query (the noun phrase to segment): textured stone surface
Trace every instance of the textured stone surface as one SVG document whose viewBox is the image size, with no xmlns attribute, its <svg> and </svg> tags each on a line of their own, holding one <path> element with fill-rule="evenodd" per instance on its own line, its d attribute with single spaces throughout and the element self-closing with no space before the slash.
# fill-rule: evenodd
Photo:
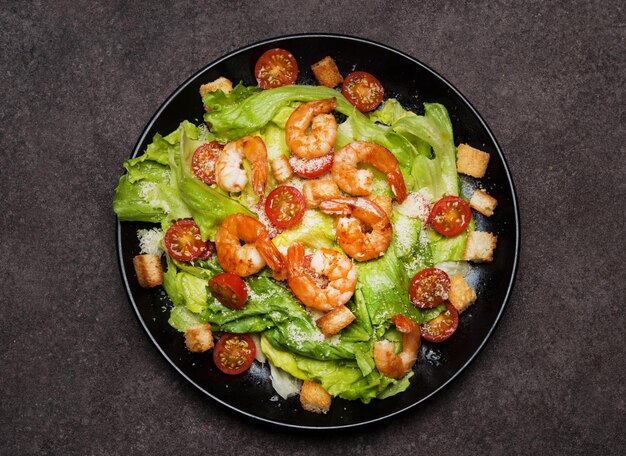
<svg viewBox="0 0 626 456">
<path fill-rule="evenodd" d="M 96 4 L 92 2 L 5 3 L 0 13 L 2 105 L 0 109 L 2 262 L 2 322 L 0 328 L 0 454 L 204 454 L 269 453 L 295 455 L 336 452 L 365 455 L 467 453 L 625 454 L 626 450 L 624 383 L 625 289 L 623 203 L 625 192 L 625 14 L 620 1 L 552 2 L 421 2 L 351 2 L 302 2 L 297 6 L 272 0 L 262 8 L 246 2 L 207 2 L 159 7 L 156 2 Z M 370 429 L 319 436 L 276 430 L 242 419 L 202 396 L 166 365 L 139 326 L 125 295 L 116 263 L 111 199 L 121 167 L 147 120 L 170 92 L 193 71 L 241 45 L 277 35 L 308 31 L 344 33 L 381 41 L 423 60 L 453 82 L 475 105 L 489 123 L 504 150 L 519 192 L 522 221 L 522 254 L 517 284 L 505 316 L 487 347 L 462 377 L 419 409 Z"/>
</svg>

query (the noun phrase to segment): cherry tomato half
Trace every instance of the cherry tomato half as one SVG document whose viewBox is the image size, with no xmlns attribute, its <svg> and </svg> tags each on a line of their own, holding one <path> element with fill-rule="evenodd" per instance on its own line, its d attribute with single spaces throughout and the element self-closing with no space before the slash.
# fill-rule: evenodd
<svg viewBox="0 0 626 456">
<path fill-rule="evenodd" d="M 215 169 L 215 163 L 219 155 L 223 148 L 223 146 L 215 141 L 210 142 L 210 143 L 199 146 L 195 151 L 192 158 L 192 168 L 194 175 L 208 185 L 216 184 Z"/>
<path fill-rule="evenodd" d="M 169 255 L 176 260 L 185 262 L 189 262 L 198 257 L 203 253 L 206 248 L 206 244 L 201 237 L 200 229 L 192 219 L 183 219 L 176 222 L 168 228 L 164 238 L 165 247 Z"/>
<path fill-rule="evenodd" d="M 218 340 L 213 353 L 213 358 L 216 366 L 224 373 L 230 375 L 237 375 L 249 369 L 256 355 L 256 347 L 254 342 L 250 336 L 243 334 L 234 334 L 226 333 Z"/>
<path fill-rule="evenodd" d="M 428 341 L 437 343 L 447 340 L 456 330 L 458 326 L 459 314 L 455 307 L 447 300 L 445 303 L 446 310 L 435 318 L 424 323 L 421 327 L 421 333 L 424 339 Z"/>
<path fill-rule="evenodd" d="M 300 221 L 305 211 L 305 201 L 301 192 L 296 188 L 289 186 L 279 186 L 270 193 L 267 198 L 265 204 L 265 211 L 272 224 L 279 228 L 284 229 L 292 227 Z"/>
<path fill-rule="evenodd" d="M 289 52 L 283 49 L 275 48 L 267 51 L 260 57 L 256 63 L 254 71 L 255 77 L 261 89 L 265 90 L 282 86 L 292 84 L 296 81 L 298 74 L 298 66 L 295 57 Z"/>
<path fill-rule="evenodd" d="M 348 75 L 344 80 L 342 88 L 342 93 L 347 100 L 361 112 L 369 112 L 375 109 L 382 103 L 384 95 L 384 88 L 378 79 L 369 73 L 361 71 L 356 71 Z"/>
<path fill-rule="evenodd" d="M 464 200 L 455 196 L 445 196 L 435 203 L 431 211 L 429 218 L 429 222 L 436 232 L 444 236 L 450 237 L 457 235 L 467 228 L 471 220 L 471 212 L 470 205 Z"/>
<path fill-rule="evenodd" d="M 211 258 L 215 253 L 216 251 L 215 244 L 212 242 L 207 240 L 205 243 L 204 247 L 202 249 L 202 253 L 197 257 L 201 260 L 207 260 Z"/>
<path fill-rule="evenodd" d="M 248 296 L 246 286 L 243 280 L 238 276 L 232 273 L 222 273 L 212 277 L 209 281 L 209 288 L 213 296 L 223 305 L 234 310 L 240 310 L 244 308 Z"/>
<path fill-rule="evenodd" d="M 416 273 L 411 282 L 409 288 L 409 296 L 412 303 L 418 308 L 427 309 L 435 307 L 447 300 L 450 289 L 450 279 L 446 272 L 440 269 L 434 268 L 427 268 Z"/>
<path fill-rule="evenodd" d="M 291 154 L 289 162 L 294 172 L 299 176 L 303 178 L 316 178 L 321 176 L 331 170 L 333 163 L 334 153 L 330 151 L 330 153 L 321 157 L 310 159 L 304 159 Z"/>
</svg>

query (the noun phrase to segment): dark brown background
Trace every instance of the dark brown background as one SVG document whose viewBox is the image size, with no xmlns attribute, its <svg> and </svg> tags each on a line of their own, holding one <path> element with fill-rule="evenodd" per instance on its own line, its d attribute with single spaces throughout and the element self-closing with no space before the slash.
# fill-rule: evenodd
<svg viewBox="0 0 626 456">
<path fill-rule="evenodd" d="M 626 451 L 624 384 L 625 295 L 624 240 L 625 152 L 625 16 L 621 2 L 497 2 L 491 3 L 421 2 L 305 2 L 295 5 L 272 1 L 261 7 L 249 2 L 221 2 L 168 4 L 109 2 L 4 3 L 0 15 L 1 64 L 0 153 L 2 322 L 0 329 L 0 453 L 5 454 L 290 454 L 497 454 L 508 453 L 617 454 Z M 117 267 L 111 199 L 122 165 L 151 114 L 184 79 L 209 62 L 242 45 L 274 36 L 307 31 L 343 33 L 376 40 L 411 54 L 445 76 L 470 99 L 491 126 L 507 157 L 518 190 L 522 221 L 522 255 L 516 287 L 502 322 L 482 354 L 452 385 L 417 409 L 369 429 L 321 435 L 283 431 L 260 425 L 231 413 L 199 393 L 166 364 L 143 332 L 125 296 Z"/>
</svg>

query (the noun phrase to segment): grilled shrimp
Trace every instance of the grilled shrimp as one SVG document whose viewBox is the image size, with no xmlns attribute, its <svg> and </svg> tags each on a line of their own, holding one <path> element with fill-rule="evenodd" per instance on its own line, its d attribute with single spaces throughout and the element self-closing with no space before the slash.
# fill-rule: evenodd
<svg viewBox="0 0 626 456">
<path fill-rule="evenodd" d="M 239 192 L 244 188 L 248 181 L 247 173 L 242 167 L 242 162 L 244 157 L 250 162 L 251 168 L 251 174 L 254 191 L 257 195 L 262 196 L 264 192 L 268 174 L 268 162 L 266 146 L 261 138 L 257 136 L 246 136 L 227 144 L 217 159 L 215 165 L 215 171 L 217 184 L 221 189 L 231 192 Z"/>
<path fill-rule="evenodd" d="M 215 236 L 215 243 L 218 261 L 224 270 L 235 274 L 241 277 L 245 277 L 257 273 L 267 264 L 273 271 L 275 279 L 282 280 L 286 279 L 286 263 L 284 257 L 272 242 L 268 233 L 262 223 L 249 216 L 242 214 L 233 214 L 223 220 Z M 244 245 L 240 245 L 243 240 Z"/>
<path fill-rule="evenodd" d="M 336 107 L 336 98 L 331 98 L 306 103 L 299 106 L 291 114 L 285 126 L 286 133 L 285 140 L 292 153 L 303 159 L 310 159 L 327 155 L 332 149 L 337 137 L 337 124 L 332 112 Z"/>
<path fill-rule="evenodd" d="M 370 170 L 357 168 L 358 163 L 367 163 L 386 175 L 393 194 L 398 202 L 403 202 L 407 195 L 406 185 L 396 157 L 386 148 L 377 144 L 360 141 L 354 141 L 335 152 L 333 164 L 331 171 L 333 178 L 339 187 L 345 192 L 355 196 L 368 196 L 371 192 L 373 175 Z"/>
<path fill-rule="evenodd" d="M 341 248 L 351 257 L 359 261 L 364 261 L 379 257 L 385 253 L 392 239 L 392 228 L 389 218 L 383 209 L 375 203 L 365 198 L 338 198 L 321 202 L 319 207 L 322 212 L 331 215 L 340 215 L 336 225 L 336 237 Z"/>
<path fill-rule="evenodd" d="M 391 318 L 397 330 L 403 334 L 402 341 L 402 352 L 396 355 L 395 348 L 395 344 L 387 340 L 379 341 L 375 343 L 373 352 L 375 365 L 380 372 L 387 377 L 397 379 L 402 377 L 410 372 L 417 359 L 417 353 L 419 349 L 421 341 L 421 333 L 419 325 L 405 316 L 398 314 Z"/>
<path fill-rule="evenodd" d="M 288 278 L 288 284 L 296 297 L 307 307 L 321 311 L 329 311 L 348 302 L 354 292 L 357 279 L 355 267 L 347 256 L 340 252 L 322 248 L 316 251 L 309 257 L 305 256 L 304 246 L 300 243 L 293 243 L 289 248 L 287 256 Z"/>
</svg>

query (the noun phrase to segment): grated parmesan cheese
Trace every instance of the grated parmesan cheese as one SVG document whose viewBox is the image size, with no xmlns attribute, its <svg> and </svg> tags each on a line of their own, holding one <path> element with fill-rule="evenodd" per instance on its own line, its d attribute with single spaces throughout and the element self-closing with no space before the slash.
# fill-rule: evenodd
<svg viewBox="0 0 626 456">
<path fill-rule="evenodd" d="M 162 255 L 163 251 L 161 247 L 164 234 L 162 230 L 158 228 L 154 228 L 150 229 L 142 229 L 137 231 L 137 236 L 139 241 L 140 253 L 143 254 L 153 254 Z"/>
<path fill-rule="evenodd" d="M 430 212 L 430 206 L 429 201 L 433 198 L 428 193 L 424 191 L 418 192 L 410 192 L 407 196 L 406 200 L 401 204 L 397 205 L 397 209 L 400 214 L 413 218 L 418 218 L 425 224 L 427 223 Z"/>
</svg>

